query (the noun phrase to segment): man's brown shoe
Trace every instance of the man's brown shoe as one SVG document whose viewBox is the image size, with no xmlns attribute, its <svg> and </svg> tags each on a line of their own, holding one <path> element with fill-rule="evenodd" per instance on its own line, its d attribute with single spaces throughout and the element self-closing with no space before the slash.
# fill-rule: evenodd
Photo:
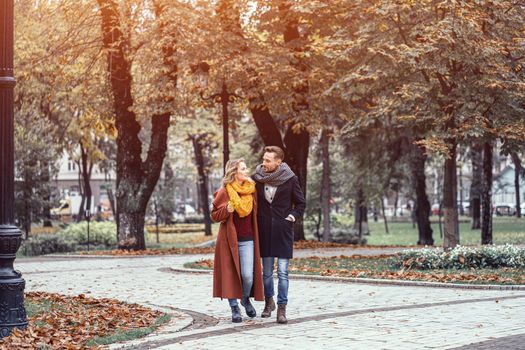
<svg viewBox="0 0 525 350">
<path fill-rule="evenodd" d="M 265 306 L 263 311 L 260 317 L 267 318 L 271 316 L 271 312 L 275 310 L 276 308 L 275 301 L 274 303 L 273 297 L 265 297 Z"/>
<path fill-rule="evenodd" d="M 286 316 L 286 305 L 282 304 L 280 304 L 278 305 L 277 314 L 277 323 L 284 324 L 285 324 L 288 322 Z"/>
</svg>

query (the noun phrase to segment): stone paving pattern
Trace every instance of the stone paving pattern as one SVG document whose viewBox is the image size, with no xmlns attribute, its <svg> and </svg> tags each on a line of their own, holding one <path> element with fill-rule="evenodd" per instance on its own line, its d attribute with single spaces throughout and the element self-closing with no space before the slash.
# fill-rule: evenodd
<svg viewBox="0 0 525 350">
<path fill-rule="evenodd" d="M 288 315 L 289 325 L 277 325 L 273 316 L 269 319 L 255 318 L 236 325 L 230 323 L 230 313 L 227 301 L 211 298 L 212 284 L 211 275 L 168 272 L 169 268 L 180 268 L 187 262 L 210 257 L 210 255 L 180 255 L 105 259 L 101 258 L 69 259 L 48 258 L 32 259 L 17 259 L 15 267 L 22 272 L 27 284 L 26 291 L 44 291 L 72 295 L 84 294 L 94 297 L 107 297 L 173 311 L 174 319 L 170 326 L 144 339 L 125 343 L 127 349 L 225 349 L 238 348 L 239 344 L 252 349 L 454 349 L 524 349 L 525 340 L 525 291 L 476 290 L 363 284 L 324 281 L 290 280 Z M 295 255 L 352 255 L 349 251 L 333 250 L 329 253 L 306 251 Z M 356 254 L 373 254 L 378 252 L 355 250 Z M 188 328 L 192 320 L 191 316 L 202 321 Z M 259 315 L 264 303 L 257 302 L 255 305 Z M 120 348 L 124 345 L 115 345 L 111 348 Z"/>
</svg>

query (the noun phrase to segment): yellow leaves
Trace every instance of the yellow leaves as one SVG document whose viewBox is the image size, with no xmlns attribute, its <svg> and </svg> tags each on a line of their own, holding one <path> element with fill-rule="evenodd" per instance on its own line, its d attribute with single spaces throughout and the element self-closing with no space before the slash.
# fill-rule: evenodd
<svg viewBox="0 0 525 350">
<path fill-rule="evenodd" d="M 417 117 L 414 115 L 400 115 L 396 116 L 397 121 L 401 123 L 408 123 L 416 121 Z"/>
<path fill-rule="evenodd" d="M 381 32 L 385 32 L 389 29 L 388 25 L 384 23 L 380 23 L 379 25 L 379 29 Z"/>
<path fill-rule="evenodd" d="M 525 125 L 522 123 L 518 123 L 514 125 L 508 125 L 502 128 L 501 133 L 503 135 L 509 140 L 514 140 L 520 142 L 522 142 L 525 138 Z"/>
<path fill-rule="evenodd" d="M 446 141 L 441 138 L 439 138 L 430 136 L 425 139 L 417 142 L 415 143 L 424 147 L 426 151 L 426 153 L 434 153 L 444 155 L 448 157 L 450 150 L 449 151 L 449 146 Z"/>
<path fill-rule="evenodd" d="M 114 124 L 114 122 L 100 119 L 97 119 L 95 122 L 94 129 L 96 133 L 96 135 L 100 137 L 107 136 L 108 136 L 113 139 L 116 139 L 118 132 Z"/>
<path fill-rule="evenodd" d="M 105 130 L 105 125 L 99 120 L 98 119 L 95 123 L 95 131 L 99 134 L 103 133 Z"/>
</svg>

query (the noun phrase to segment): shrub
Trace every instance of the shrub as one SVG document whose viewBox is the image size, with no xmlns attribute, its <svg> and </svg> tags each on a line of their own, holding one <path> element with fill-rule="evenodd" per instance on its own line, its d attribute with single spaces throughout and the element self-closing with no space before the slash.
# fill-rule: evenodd
<svg viewBox="0 0 525 350">
<path fill-rule="evenodd" d="M 27 256 L 35 256 L 47 254 L 58 253 L 72 252 L 77 250 L 77 243 L 71 240 L 68 240 L 55 234 L 39 234 L 38 236 L 32 237 L 27 240 L 23 242 L 19 252 Z"/>
<path fill-rule="evenodd" d="M 427 248 L 419 250 L 406 250 L 397 254 L 392 263 L 392 267 L 399 268 L 426 270 L 433 269 L 460 269 L 483 268 L 501 268 L 505 267 L 514 268 L 525 268 L 525 248 L 521 248 L 508 244 L 503 246 L 485 246 L 478 248 L 458 246 L 451 250 L 445 252 L 436 248 Z"/>
<path fill-rule="evenodd" d="M 358 233 L 353 228 L 345 226 L 337 226 L 332 228 L 331 229 L 331 242 L 345 244 L 366 244 L 367 241 L 366 238 L 362 238 L 360 243 Z"/>
<path fill-rule="evenodd" d="M 194 215 L 189 215 L 185 216 L 184 221 L 184 223 L 204 223 L 204 215 L 200 214 L 192 214 Z"/>
<path fill-rule="evenodd" d="M 95 246 L 114 247 L 117 243 L 116 232 L 116 224 L 111 222 L 90 222 L 89 242 Z M 87 245 L 88 240 L 87 227 L 87 222 L 83 222 L 72 224 L 57 233 L 57 235 L 68 241 L 74 241 L 81 245 Z"/>
</svg>

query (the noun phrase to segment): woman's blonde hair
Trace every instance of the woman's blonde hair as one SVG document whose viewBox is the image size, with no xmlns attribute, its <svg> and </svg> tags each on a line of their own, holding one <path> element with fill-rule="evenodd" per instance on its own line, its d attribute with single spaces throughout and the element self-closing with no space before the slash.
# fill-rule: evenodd
<svg viewBox="0 0 525 350">
<path fill-rule="evenodd" d="M 231 183 L 235 180 L 235 176 L 239 167 L 240 163 L 246 163 L 243 157 L 238 159 L 234 159 L 230 160 L 226 163 L 225 170 L 225 174 L 222 181 L 223 186 L 225 186 Z"/>
</svg>

